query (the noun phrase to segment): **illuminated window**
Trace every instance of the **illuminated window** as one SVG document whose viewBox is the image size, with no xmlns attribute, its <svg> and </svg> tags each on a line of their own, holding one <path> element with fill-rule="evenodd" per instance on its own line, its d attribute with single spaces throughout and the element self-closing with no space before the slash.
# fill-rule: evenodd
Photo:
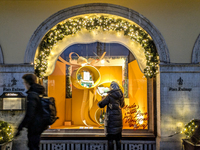
<svg viewBox="0 0 200 150">
<path fill-rule="evenodd" d="M 59 120 L 50 127 L 53 128 L 81 129 L 88 128 L 98 129 L 103 126 L 104 113 L 106 112 L 106 108 L 102 109 L 98 108 L 97 103 L 101 100 L 103 95 L 105 96 L 109 90 L 109 86 L 112 80 L 119 83 L 120 87 L 124 93 L 126 109 L 123 109 L 123 118 L 125 118 L 123 122 L 123 129 L 131 129 L 135 128 L 140 129 L 148 129 L 148 120 L 145 120 L 145 116 L 147 118 L 149 112 L 148 105 L 148 80 L 146 79 L 141 71 L 137 61 L 132 53 L 124 46 L 116 43 L 103 43 L 95 42 L 97 43 L 83 44 L 76 44 L 69 47 L 60 55 L 62 59 L 73 65 L 67 65 L 58 60 L 56 64 L 54 72 L 45 81 L 48 92 L 48 96 L 52 96 L 55 97 Z M 137 120 L 137 123 L 131 123 L 127 116 L 129 109 L 135 105 L 136 114 L 132 112 Z M 101 55 L 105 54 L 105 56 Z"/>
</svg>

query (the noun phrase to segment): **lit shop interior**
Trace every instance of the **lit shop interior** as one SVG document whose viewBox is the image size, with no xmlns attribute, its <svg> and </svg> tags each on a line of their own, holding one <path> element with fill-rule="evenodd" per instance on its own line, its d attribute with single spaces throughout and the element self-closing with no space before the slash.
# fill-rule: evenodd
<svg viewBox="0 0 200 150">
<path fill-rule="evenodd" d="M 58 58 L 55 65 L 54 70 L 50 75 L 43 80 L 43 85 L 45 86 L 47 95 L 55 98 L 57 109 L 57 114 L 59 118 L 51 127 L 51 129 L 103 129 L 104 125 L 103 120 L 107 108 L 101 109 L 96 104 L 102 100 L 102 96 L 106 96 L 111 82 L 116 80 L 124 94 L 124 98 L 126 107 L 122 109 L 123 113 L 123 129 L 148 129 L 148 119 L 146 119 L 148 114 L 147 101 L 147 80 L 143 73 L 134 55 L 123 45 L 116 43 L 109 43 L 93 42 L 95 43 L 81 44 L 75 44 L 66 48 Z"/>
</svg>

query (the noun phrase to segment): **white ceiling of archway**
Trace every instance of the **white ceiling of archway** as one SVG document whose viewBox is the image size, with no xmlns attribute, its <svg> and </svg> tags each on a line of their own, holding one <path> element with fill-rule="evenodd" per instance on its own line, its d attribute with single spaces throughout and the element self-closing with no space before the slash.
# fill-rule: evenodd
<svg viewBox="0 0 200 150">
<path fill-rule="evenodd" d="M 123 45 L 129 49 L 132 52 L 136 59 L 139 65 L 141 71 L 143 72 L 145 67 L 146 67 L 146 60 L 144 50 L 140 44 L 131 40 L 131 39 L 123 35 L 123 32 L 109 31 L 103 31 L 99 29 L 98 30 L 94 30 L 90 32 L 88 30 L 84 29 L 82 29 L 82 31 L 74 35 L 67 36 L 63 39 L 61 41 L 57 42 L 56 46 L 53 47 L 50 54 L 48 58 L 48 65 L 45 76 L 49 76 L 54 70 L 56 62 L 61 53 L 68 47 L 75 44 L 80 43 L 92 43 L 97 41 L 107 43 L 119 43 Z"/>
</svg>

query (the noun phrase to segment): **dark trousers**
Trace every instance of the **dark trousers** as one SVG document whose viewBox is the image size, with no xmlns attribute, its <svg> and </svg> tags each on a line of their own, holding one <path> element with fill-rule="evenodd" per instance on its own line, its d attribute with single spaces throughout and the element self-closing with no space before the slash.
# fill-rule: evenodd
<svg viewBox="0 0 200 150">
<path fill-rule="evenodd" d="M 40 138 L 41 134 L 34 134 L 28 133 L 28 144 L 29 150 L 39 150 L 40 140 Z"/>
<path fill-rule="evenodd" d="M 114 150 L 114 147 L 113 140 L 115 140 L 117 148 L 117 150 L 121 150 L 121 136 L 122 138 L 121 132 L 117 134 L 109 134 L 106 136 L 108 141 L 108 150 Z"/>
</svg>

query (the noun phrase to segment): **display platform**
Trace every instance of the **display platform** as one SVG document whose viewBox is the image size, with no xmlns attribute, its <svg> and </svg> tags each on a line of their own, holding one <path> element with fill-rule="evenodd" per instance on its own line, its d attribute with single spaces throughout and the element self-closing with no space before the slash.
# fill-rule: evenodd
<svg viewBox="0 0 200 150">
<path fill-rule="evenodd" d="M 90 127 L 86 126 L 80 126 L 72 125 L 70 126 L 64 126 L 52 127 L 49 129 L 81 129 L 79 130 L 84 129 L 95 129 L 93 130 L 100 129 L 104 129 L 104 127 L 99 126 L 101 127 L 96 127 L 88 126 Z M 132 127 L 126 126 L 124 126 L 123 129 L 132 129 Z"/>
<path fill-rule="evenodd" d="M 104 128 L 95 127 L 91 128 L 84 126 L 69 126 L 71 127 L 63 126 L 58 126 L 60 127 L 56 127 L 49 129 L 42 133 L 42 137 L 43 139 L 54 138 L 56 139 L 60 138 L 64 139 L 67 138 L 93 138 L 105 138 Z M 131 128 L 127 126 L 128 127 L 124 127 L 122 133 L 122 137 L 125 138 L 141 137 L 142 138 L 155 138 L 155 136 L 153 133 L 149 133 L 148 130 L 144 130 L 138 129 L 139 130 L 134 130 Z"/>
</svg>

